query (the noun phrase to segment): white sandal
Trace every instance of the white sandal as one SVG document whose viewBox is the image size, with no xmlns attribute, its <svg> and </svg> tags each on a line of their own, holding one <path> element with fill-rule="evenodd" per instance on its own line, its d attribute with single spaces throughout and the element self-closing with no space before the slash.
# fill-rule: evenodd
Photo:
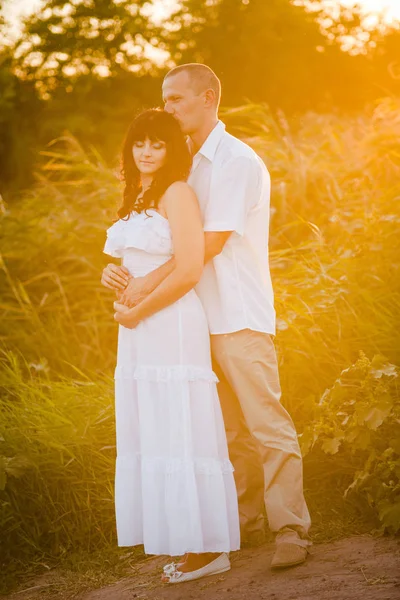
<svg viewBox="0 0 400 600">
<path fill-rule="evenodd" d="M 165 565 L 163 569 L 164 575 L 167 579 L 166 583 L 171 584 L 176 583 L 180 583 L 218 574 L 228 571 L 231 567 L 228 555 L 225 553 L 221 553 L 216 559 L 203 567 L 194 571 L 186 572 L 179 571 L 177 568 L 178 564 L 172 563 Z"/>
</svg>

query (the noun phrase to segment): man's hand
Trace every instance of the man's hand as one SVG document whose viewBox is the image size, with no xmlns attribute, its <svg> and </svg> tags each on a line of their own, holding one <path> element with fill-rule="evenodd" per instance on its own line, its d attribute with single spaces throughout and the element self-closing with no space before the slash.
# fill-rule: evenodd
<svg viewBox="0 0 400 600">
<path fill-rule="evenodd" d="M 116 265 L 110 262 L 103 270 L 101 281 L 102 285 L 110 289 L 120 291 L 124 291 L 126 288 L 129 281 L 132 277 L 129 272 L 125 267 Z"/>
<path fill-rule="evenodd" d="M 124 304 L 130 307 L 136 306 L 138 304 L 151 293 L 152 290 L 149 287 L 146 277 L 132 277 L 129 281 L 127 286 L 124 290 L 119 296 L 118 299 L 121 304 Z"/>
</svg>

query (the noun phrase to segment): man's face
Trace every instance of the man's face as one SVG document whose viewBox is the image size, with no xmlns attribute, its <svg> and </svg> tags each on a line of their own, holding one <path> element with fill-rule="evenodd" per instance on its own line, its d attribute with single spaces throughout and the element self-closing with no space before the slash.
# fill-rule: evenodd
<svg viewBox="0 0 400 600">
<path fill-rule="evenodd" d="M 167 78 L 163 83 L 162 89 L 165 110 L 173 115 L 178 121 L 184 134 L 189 135 L 201 127 L 205 114 L 205 92 L 197 93 L 191 83 L 190 78 L 187 72 L 183 71 Z"/>
</svg>

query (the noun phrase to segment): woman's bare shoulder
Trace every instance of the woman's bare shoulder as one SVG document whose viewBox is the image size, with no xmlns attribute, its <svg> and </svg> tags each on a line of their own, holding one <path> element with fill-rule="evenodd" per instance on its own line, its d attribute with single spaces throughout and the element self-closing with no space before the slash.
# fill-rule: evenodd
<svg viewBox="0 0 400 600">
<path fill-rule="evenodd" d="M 175 181 L 168 187 L 164 194 L 164 198 L 169 198 L 179 196 L 186 196 L 190 195 L 195 196 L 195 193 L 192 187 L 185 181 Z"/>
<path fill-rule="evenodd" d="M 166 211 L 170 210 L 179 209 L 186 206 L 195 205 L 198 207 L 198 202 L 197 197 L 192 187 L 186 181 L 175 181 L 168 187 L 161 200 L 159 206 Z"/>
</svg>

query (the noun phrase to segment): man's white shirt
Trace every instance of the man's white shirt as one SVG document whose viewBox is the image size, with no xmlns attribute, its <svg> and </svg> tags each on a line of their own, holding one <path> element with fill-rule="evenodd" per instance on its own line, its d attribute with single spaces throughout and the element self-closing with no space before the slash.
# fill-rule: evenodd
<svg viewBox="0 0 400 600">
<path fill-rule="evenodd" d="M 247 329 L 275 334 L 275 315 L 273 293 L 269 267 L 268 247 L 270 205 L 270 177 L 267 169 L 260 157 L 247 145 L 225 131 L 225 125 L 219 121 L 193 159 L 192 169 L 188 181 L 197 194 L 203 219 L 204 231 L 209 232 L 233 231 L 221 252 L 205 265 L 203 274 L 196 288 L 205 310 L 211 334 L 225 334 Z"/>
</svg>

